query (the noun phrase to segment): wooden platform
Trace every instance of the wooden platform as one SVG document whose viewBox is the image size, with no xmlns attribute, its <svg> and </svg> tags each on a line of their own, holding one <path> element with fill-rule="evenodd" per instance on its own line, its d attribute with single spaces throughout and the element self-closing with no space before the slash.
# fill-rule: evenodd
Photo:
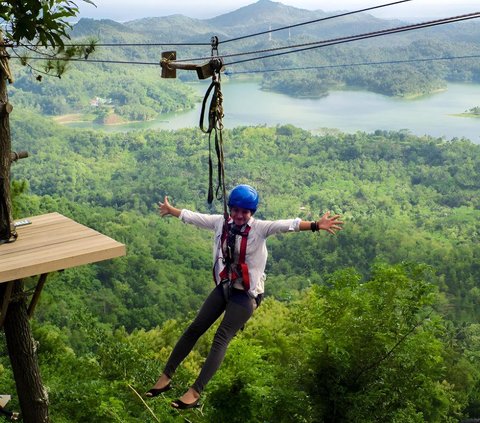
<svg viewBox="0 0 480 423">
<path fill-rule="evenodd" d="M 126 255 L 126 246 L 96 231 L 78 223 L 58 213 L 52 213 L 44 215 L 27 218 L 33 224 L 17 227 L 18 239 L 14 243 L 0 245 L 0 283 L 48 273 Z"/>
</svg>

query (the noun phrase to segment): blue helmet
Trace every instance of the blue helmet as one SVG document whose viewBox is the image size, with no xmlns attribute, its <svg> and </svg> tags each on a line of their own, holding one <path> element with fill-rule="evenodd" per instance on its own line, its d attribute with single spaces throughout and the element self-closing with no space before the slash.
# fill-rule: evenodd
<svg viewBox="0 0 480 423">
<path fill-rule="evenodd" d="M 239 185 L 231 190 L 228 200 L 228 207 L 238 207 L 250 210 L 254 213 L 258 207 L 259 197 L 257 191 L 252 187 L 248 185 Z"/>
</svg>

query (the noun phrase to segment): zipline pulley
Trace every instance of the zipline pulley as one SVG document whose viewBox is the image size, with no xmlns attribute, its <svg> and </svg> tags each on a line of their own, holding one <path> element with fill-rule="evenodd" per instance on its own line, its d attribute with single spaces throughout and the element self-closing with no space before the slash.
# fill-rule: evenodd
<svg viewBox="0 0 480 423">
<path fill-rule="evenodd" d="M 176 51 L 167 51 L 162 53 L 162 57 L 160 63 L 162 69 L 161 76 L 163 78 L 176 78 L 176 70 L 195 70 L 199 79 L 206 79 L 213 76 L 215 73 L 219 73 L 223 66 L 223 61 L 219 56 L 214 57 L 209 61 L 203 64 L 199 64 L 176 62 Z"/>
</svg>

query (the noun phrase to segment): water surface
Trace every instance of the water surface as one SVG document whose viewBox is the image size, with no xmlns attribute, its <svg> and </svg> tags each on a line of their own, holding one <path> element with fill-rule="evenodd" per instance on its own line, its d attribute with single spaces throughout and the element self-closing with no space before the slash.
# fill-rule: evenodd
<svg viewBox="0 0 480 423">
<path fill-rule="evenodd" d="M 454 116 L 480 105 L 480 85 L 466 84 L 449 84 L 447 90 L 430 95 L 412 99 L 394 98 L 365 91 L 344 90 L 331 92 L 328 96 L 317 99 L 300 99 L 281 94 L 263 91 L 257 82 L 227 80 L 222 83 L 225 115 L 224 122 L 225 127 L 265 125 L 270 126 L 289 124 L 309 130 L 318 131 L 328 128 L 335 128 L 345 132 L 385 130 L 407 130 L 416 135 L 429 135 L 448 139 L 465 137 L 480 145 L 480 118 Z M 188 111 L 163 115 L 157 120 L 146 122 L 112 126 L 79 123 L 70 125 L 113 131 L 125 131 L 150 128 L 165 129 L 176 129 L 196 127 L 199 121 L 200 104 L 193 109 Z M 208 82 L 191 84 L 203 96 L 208 86 Z"/>
</svg>

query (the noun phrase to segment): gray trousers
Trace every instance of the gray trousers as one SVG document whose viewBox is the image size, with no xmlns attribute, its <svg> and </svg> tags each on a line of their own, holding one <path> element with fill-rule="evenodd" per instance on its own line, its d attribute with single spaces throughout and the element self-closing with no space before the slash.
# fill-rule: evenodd
<svg viewBox="0 0 480 423">
<path fill-rule="evenodd" d="M 196 381 L 192 386 L 200 394 L 222 363 L 229 343 L 235 335 L 244 325 L 253 314 L 255 301 L 243 290 L 234 289 L 227 303 L 225 299 L 220 284 L 210 294 L 205 301 L 196 317 L 180 338 L 173 350 L 163 372 L 171 379 L 177 368 L 190 352 L 199 338 L 221 315 L 225 311 L 222 321 L 215 334 L 211 348 L 207 358 Z"/>
</svg>

